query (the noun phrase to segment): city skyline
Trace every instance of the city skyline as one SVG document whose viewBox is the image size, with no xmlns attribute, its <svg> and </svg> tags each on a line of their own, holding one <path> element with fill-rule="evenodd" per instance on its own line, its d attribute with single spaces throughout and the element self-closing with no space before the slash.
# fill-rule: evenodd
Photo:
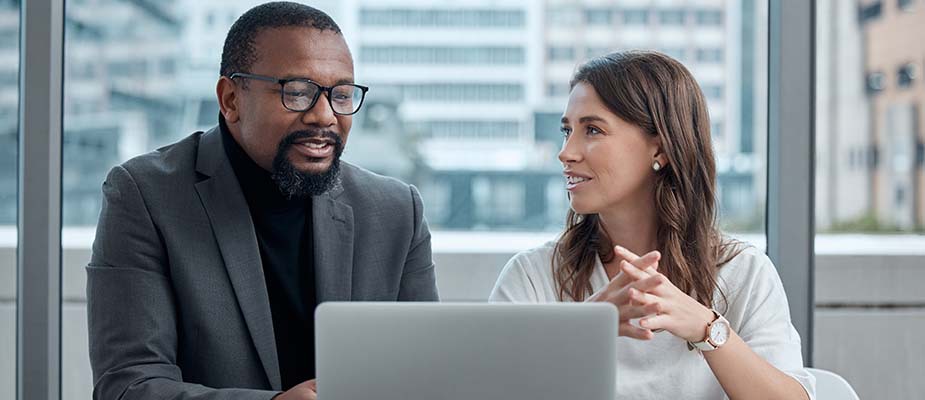
<svg viewBox="0 0 925 400">
<path fill-rule="evenodd" d="M 463 4 L 410 0 L 387 2 L 352 0 L 338 3 L 306 2 L 328 11 L 341 26 L 354 54 L 357 80 L 373 87 L 363 120 L 395 119 L 385 136 L 374 133 L 382 123 L 359 124 L 344 158 L 379 172 L 417 183 L 428 206 L 428 217 L 437 230 L 557 230 L 567 207 L 556 157 L 559 145 L 558 121 L 568 93 L 567 82 L 575 66 L 586 58 L 612 51 L 643 48 L 661 51 L 680 59 L 699 80 L 710 105 L 717 164 L 721 222 L 730 229 L 744 231 L 761 230 L 764 216 L 767 53 L 761 38 L 766 35 L 767 4 L 763 0 L 629 2 L 508 0 L 500 2 L 471 1 Z M 236 17 L 258 2 L 239 0 L 219 5 L 201 1 L 175 0 L 148 7 L 111 0 L 73 0 L 67 9 L 65 77 L 64 216 L 65 225 L 94 225 L 99 206 L 99 185 L 110 166 L 215 124 L 218 111 L 213 92 L 224 35 Z M 893 207 L 884 206 L 890 174 L 879 170 L 876 187 L 837 172 L 821 153 L 817 173 L 817 222 L 823 230 L 871 213 L 886 221 L 895 220 Z M 0 137 L 8 153 L 15 142 L 16 81 L 0 79 Z M 0 174 L 0 223 L 11 223 L 15 217 L 14 151 Z M 0 77 L 15 76 L 18 53 L 15 46 L 0 47 Z M 861 119 L 872 111 L 855 109 L 840 112 L 839 132 L 859 127 L 844 118 Z M 18 22 L 16 13 L 0 12 L 0 32 L 8 32 Z M 845 199 L 844 187 L 866 187 L 870 195 Z M 91 11 L 105 6 L 121 18 L 102 18 Z M 837 63 L 845 75 L 862 70 L 864 66 Z M 819 143 L 827 143 L 826 124 L 818 117 Z M 388 159 L 368 149 L 391 145 Z M 839 27 L 860 32 L 860 23 L 846 20 Z M 921 192 L 921 172 L 906 183 Z M 853 13 L 854 8 L 841 3 L 842 20 Z M 908 208 L 921 218 L 921 199 Z M 861 158 L 865 151 L 844 148 L 853 158 Z M 920 223 L 896 224 L 901 229 L 916 229 Z M 914 162 L 922 151 L 912 144 Z"/>
</svg>

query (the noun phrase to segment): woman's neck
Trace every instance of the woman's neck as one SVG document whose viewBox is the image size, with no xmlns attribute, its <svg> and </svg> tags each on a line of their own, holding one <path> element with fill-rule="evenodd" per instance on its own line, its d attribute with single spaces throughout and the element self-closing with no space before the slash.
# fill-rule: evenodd
<svg viewBox="0 0 925 400">
<path fill-rule="evenodd" d="M 644 254 L 657 249 L 657 221 L 655 205 L 652 201 L 640 201 L 635 204 L 616 206 L 599 213 L 602 227 L 612 241 L 613 246 L 619 245 L 640 256 Z M 619 263 L 619 258 L 615 262 Z"/>
</svg>

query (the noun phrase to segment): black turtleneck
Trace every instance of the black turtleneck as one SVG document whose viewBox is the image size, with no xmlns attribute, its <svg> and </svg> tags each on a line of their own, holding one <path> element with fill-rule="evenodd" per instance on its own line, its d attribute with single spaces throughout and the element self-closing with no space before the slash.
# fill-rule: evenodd
<svg viewBox="0 0 925 400">
<path fill-rule="evenodd" d="M 287 390 L 293 386 L 315 377 L 314 336 L 314 311 L 316 304 L 314 281 L 311 199 L 289 199 L 282 195 L 270 174 L 255 163 L 244 151 L 231 135 L 224 120 L 220 116 L 220 125 L 225 151 L 235 172 L 249 207 L 257 238 L 270 304 L 283 389 Z"/>
</svg>

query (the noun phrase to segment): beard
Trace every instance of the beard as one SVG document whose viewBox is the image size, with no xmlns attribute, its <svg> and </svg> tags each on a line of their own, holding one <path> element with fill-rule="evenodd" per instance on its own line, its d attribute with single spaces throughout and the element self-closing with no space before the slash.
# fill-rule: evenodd
<svg viewBox="0 0 925 400">
<path fill-rule="evenodd" d="M 340 185 L 340 159 L 343 149 L 343 143 L 341 138 L 333 132 L 325 130 L 303 130 L 290 133 L 280 143 L 272 165 L 271 177 L 283 195 L 290 199 L 302 199 L 323 194 Z M 288 155 L 297 140 L 305 140 L 311 138 L 321 138 L 333 140 L 334 151 L 331 163 L 328 169 L 319 173 L 303 172 L 298 170 L 290 161 Z M 316 158 L 311 161 L 321 161 Z"/>
</svg>

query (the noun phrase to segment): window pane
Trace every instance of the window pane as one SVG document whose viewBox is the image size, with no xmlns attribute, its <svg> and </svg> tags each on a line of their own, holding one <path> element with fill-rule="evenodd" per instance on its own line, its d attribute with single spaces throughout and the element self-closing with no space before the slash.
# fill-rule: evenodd
<svg viewBox="0 0 925 400">
<path fill-rule="evenodd" d="M 920 287 L 925 278 L 925 200 L 925 170 L 923 166 L 923 143 L 925 139 L 925 88 L 921 74 L 925 61 L 925 43 L 916 39 L 925 36 L 925 4 L 921 1 L 860 1 L 818 0 L 816 15 L 816 225 L 815 292 L 816 300 L 814 354 L 816 366 L 838 372 L 852 384 L 861 398 L 918 398 L 925 390 L 925 381 L 915 378 L 924 374 L 925 347 L 905 345 L 918 342 L 925 323 L 925 295 Z"/>
<path fill-rule="evenodd" d="M 344 159 L 381 174 L 397 177 L 419 187 L 435 242 L 435 252 L 440 253 L 439 237 L 460 238 L 454 246 L 477 252 L 486 240 L 475 240 L 488 234 L 522 237 L 549 239 L 562 229 L 568 205 L 558 154 L 562 141 L 558 123 L 568 98 L 570 77 L 577 62 L 612 51 L 639 48 L 661 50 L 685 62 L 708 96 L 717 166 L 720 223 L 727 232 L 763 246 L 767 89 L 767 0 L 732 2 L 698 2 L 698 11 L 644 5 L 630 9 L 596 6 L 597 2 L 548 1 L 466 2 L 447 4 L 362 0 L 351 2 L 311 2 L 331 14 L 343 30 L 356 60 L 356 81 L 371 88 L 362 108 L 355 116 Z M 100 206 L 100 185 L 111 166 L 216 124 L 215 84 L 224 37 L 235 18 L 260 1 L 174 0 L 155 2 L 128 2 L 113 0 L 71 0 L 67 1 L 63 194 L 64 242 L 63 273 L 63 391 L 65 399 L 89 398 L 92 387 L 86 344 L 85 267 Z"/>
<path fill-rule="evenodd" d="M 92 380 L 89 364 L 86 304 L 86 266 L 101 205 L 101 185 L 110 168 L 130 158 L 176 140 L 201 126 L 215 124 L 217 112 L 214 99 L 206 101 L 197 96 L 188 96 L 179 82 L 191 73 L 189 66 L 198 63 L 198 57 L 217 59 L 221 47 L 201 50 L 180 45 L 184 27 L 190 35 L 228 30 L 230 22 L 216 16 L 227 14 L 227 7 L 195 8 L 200 12 L 194 16 L 181 13 L 181 6 L 191 7 L 189 1 L 127 2 L 112 0 L 68 0 L 66 5 L 65 44 L 64 119 L 62 185 L 63 250 L 62 257 L 62 398 L 66 400 L 91 398 Z M 209 75 L 214 90 L 216 68 Z"/>
<path fill-rule="evenodd" d="M 14 398 L 16 386 L 16 340 L 17 250 L 18 138 L 19 78 L 19 38 L 20 30 L 19 1 L 0 1 L 0 398 Z"/>
</svg>

